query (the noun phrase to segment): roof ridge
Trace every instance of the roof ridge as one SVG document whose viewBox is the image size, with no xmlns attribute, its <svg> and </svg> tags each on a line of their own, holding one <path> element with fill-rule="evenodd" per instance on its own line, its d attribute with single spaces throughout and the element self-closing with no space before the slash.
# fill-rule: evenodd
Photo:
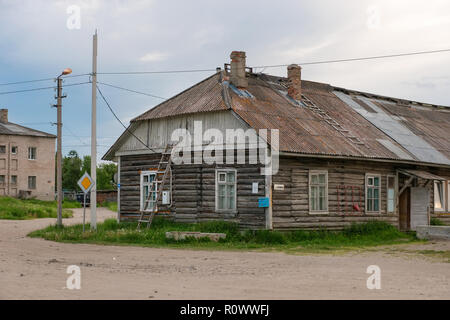
<svg viewBox="0 0 450 320">
<path fill-rule="evenodd" d="M 216 71 L 215 73 L 208 77 L 198 82 L 182 91 L 168 99 L 162 102 L 150 109 L 133 118 L 130 122 L 143 121 L 141 120 L 136 120 L 141 117 L 142 117 L 149 112 L 155 110 L 155 109 L 160 107 L 164 104 L 172 100 L 188 91 L 201 84 L 209 80 L 215 76 L 219 75 L 218 71 L 217 73 Z"/>
</svg>

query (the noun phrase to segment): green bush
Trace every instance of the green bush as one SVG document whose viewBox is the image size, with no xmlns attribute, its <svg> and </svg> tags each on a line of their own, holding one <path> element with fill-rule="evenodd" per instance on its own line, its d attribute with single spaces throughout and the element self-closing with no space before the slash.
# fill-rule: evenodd
<svg viewBox="0 0 450 320">
<path fill-rule="evenodd" d="M 445 223 L 441 220 L 437 218 L 433 217 L 431 217 L 430 221 L 430 225 L 437 226 L 445 226 Z"/>
</svg>

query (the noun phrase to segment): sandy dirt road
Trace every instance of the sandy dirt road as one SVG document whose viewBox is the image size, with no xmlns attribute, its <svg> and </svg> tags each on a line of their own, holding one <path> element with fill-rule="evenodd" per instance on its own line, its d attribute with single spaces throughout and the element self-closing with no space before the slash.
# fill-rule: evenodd
<svg viewBox="0 0 450 320">
<path fill-rule="evenodd" d="M 40 219 L 25 221 L 0 220 L 0 299 L 432 299 L 450 299 L 450 263 L 440 260 L 426 258 L 416 254 L 393 253 L 385 250 L 349 253 L 342 255 L 291 255 L 280 253 L 181 250 L 57 243 L 40 239 L 33 239 L 26 236 L 29 232 L 54 223 L 56 219 Z M 366 268 L 370 265 L 378 265 L 381 269 L 381 290 L 369 290 L 366 286 Z M 65 271 L 69 265 L 78 265 L 81 269 L 81 290 L 70 290 L 65 288 L 68 275 Z M 419 245 L 419 249 L 450 250 L 449 242 Z M 115 217 L 115 213 L 102 208 L 97 211 L 100 219 Z M 65 219 L 64 223 L 80 223 L 82 210 L 77 208 L 74 219 Z"/>
</svg>

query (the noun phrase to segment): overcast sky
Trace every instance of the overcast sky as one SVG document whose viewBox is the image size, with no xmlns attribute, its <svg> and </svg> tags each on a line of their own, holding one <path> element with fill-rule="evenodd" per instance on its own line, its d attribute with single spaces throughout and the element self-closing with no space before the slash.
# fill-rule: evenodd
<svg viewBox="0 0 450 320">
<path fill-rule="evenodd" d="M 92 35 L 97 27 L 99 40 L 98 72 L 179 70 L 190 69 L 213 69 L 228 61 L 231 50 L 247 51 L 247 66 L 273 65 L 443 49 L 450 49 L 450 1 L 443 0 L 349 1 L 318 0 L 312 1 L 241 1 L 100 0 L 96 1 L 0 0 L 0 83 L 55 77 L 66 67 L 73 68 L 73 74 L 91 73 L 92 57 Z M 362 91 L 450 106 L 450 52 L 379 60 L 303 66 L 302 78 Z M 64 100 L 63 153 L 75 148 L 82 155 L 90 153 L 90 126 L 91 86 L 86 84 L 65 88 L 68 97 Z M 57 129 L 49 123 L 56 120 L 56 110 L 50 107 L 54 102 L 52 89 L 32 92 L 0 95 L 0 107 L 9 109 L 10 120 L 36 129 L 54 133 Z M 168 98 L 211 74 L 211 72 L 197 73 L 146 75 L 98 75 L 100 81 Z M 124 123 L 160 102 L 158 99 L 106 87 L 100 87 Z M 124 130 L 98 98 L 98 130 L 99 158 Z M 0 92 L 32 88 L 52 86 L 52 81 L 0 87 Z M 266 68 L 264 73 L 286 75 L 286 68 Z M 88 76 L 65 79 L 65 84 L 87 81 Z M 80 21 L 76 20 L 78 7 L 80 11 Z"/>
</svg>

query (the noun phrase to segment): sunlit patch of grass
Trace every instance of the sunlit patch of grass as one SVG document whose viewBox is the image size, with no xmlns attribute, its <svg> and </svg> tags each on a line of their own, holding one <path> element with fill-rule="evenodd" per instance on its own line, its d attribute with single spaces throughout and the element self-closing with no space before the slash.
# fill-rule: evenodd
<svg viewBox="0 0 450 320">
<path fill-rule="evenodd" d="M 56 201 L 44 201 L 32 199 L 28 200 L 24 200 L 8 197 L 0 197 L 0 219 L 21 220 L 41 218 L 56 218 L 57 214 L 57 206 Z M 80 207 L 79 203 L 74 201 L 65 201 L 63 204 L 63 218 L 68 218 L 72 217 L 72 211 L 68 208 L 76 208 Z"/>
</svg>

